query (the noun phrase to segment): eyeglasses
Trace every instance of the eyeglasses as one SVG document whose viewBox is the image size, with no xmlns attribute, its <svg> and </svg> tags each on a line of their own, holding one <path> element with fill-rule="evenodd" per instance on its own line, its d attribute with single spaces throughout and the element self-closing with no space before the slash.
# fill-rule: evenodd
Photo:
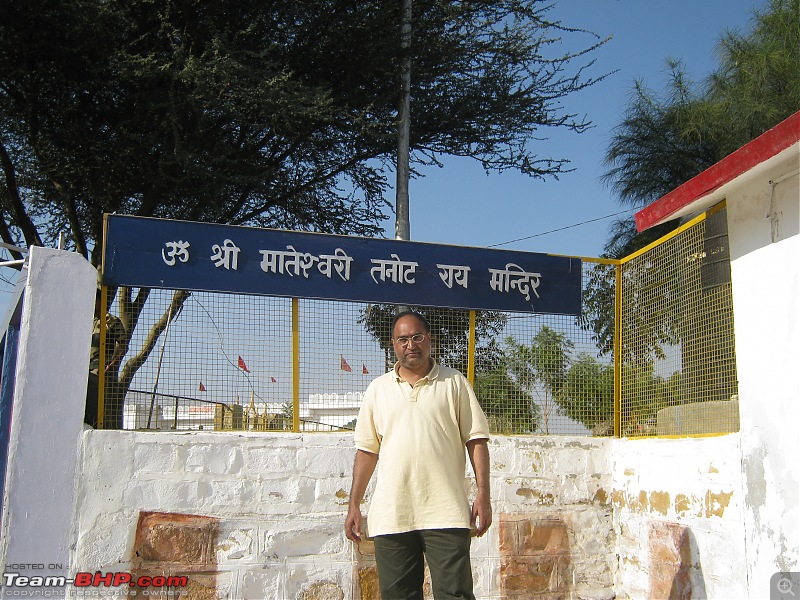
<svg viewBox="0 0 800 600">
<path fill-rule="evenodd" d="M 426 335 L 422 333 L 418 333 L 408 337 L 403 336 L 396 338 L 394 341 L 402 347 L 408 346 L 410 341 L 412 341 L 416 344 L 420 344 L 426 339 Z"/>
</svg>

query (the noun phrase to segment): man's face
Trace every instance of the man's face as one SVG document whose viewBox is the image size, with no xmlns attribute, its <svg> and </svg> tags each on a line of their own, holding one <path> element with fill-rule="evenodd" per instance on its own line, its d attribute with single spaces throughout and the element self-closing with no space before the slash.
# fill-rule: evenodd
<svg viewBox="0 0 800 600">
<path fill-rule="evenodd" d="M 430 364 L 431 344 L 430 334 L 421 321 L 412 315 L 408 315 L 399 319 L 395 325 L 392 338 L 395 353 L 401 366 L 412 371 L 428 368 Z M 424 340 L 415 343 L 411 338 L 420 334 L 424 335 Z M 407 344 L 401 343 L 407 340 Z"/>
</svg>

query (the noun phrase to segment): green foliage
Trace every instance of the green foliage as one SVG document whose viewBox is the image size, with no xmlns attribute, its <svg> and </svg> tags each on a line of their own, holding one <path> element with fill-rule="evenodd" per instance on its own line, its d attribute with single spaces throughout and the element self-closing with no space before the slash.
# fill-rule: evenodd
<svg viewBox="0 0 800 600">
<path fill-rule="evenodd" d="M 10 0 L 0 6 L 0 240 L 20 246 L 52 244 L 61 232 L 69 231 L 68 246 L 100 265 L 104 214 L 109 213 L 370 236 L 380 235 L 389 206 L 387 173 L 395 155 L 401 53 L 399 3 L 376 0 L 233 0 L 223 3 L 134 0 Z M 478 3 L 437 0 L 417 0 L 413 7 L 411 164 L 437 164 L 441 154 L 473 157 L 488 171 L 513 169 L 540 179 L 569 170 L 567 158 L 539 156 L 543 128 L 584 131 L 591 123 L 562 109 L 563 98 L 599 80 L 584 75 L 591 52 L 606 41 L 546 18 L 550 5 L 542 0 L 499 0 Z M 120 315 L 132 336 L 148 291 L 121 290 Z M 156 331 L 120 375 L 122 389 L 149 355 L 160 332 Z M 589 44 L 572 54 L 561 54 L 557 47 L 563 36 L 589 35 Z"/>
<path fill-rule="evenodd" d="M 631 436 L 652 435 L 656 433 L 656 421 L 658 411 L 664 408 L 676 405 L 681 403 L 681 376 L 680 372 L 675 372 L 667 379 L 654 374 L 654 365 L 651 361 L 641 363 L 630 363 L 623 366 L 622 381 L 622 392 L 624 399 L 623 415 L 627 418 L 622 421 L 622 436 Z"/>
<path fill-rule="evenodd" d="M 592 269 L 586 272 L 583 295 L 581 316 L 577 318 L 578 325 L 583 329 L 591 332 L 592 338 L 596 344 L 600 355 L 610 354 L 614 350 L 616 280 L 617 266 L 612 264 L 596 264 Z"/>
<path fill-rule="evenodd" d="M 483 395 L 491 397 L 490 387 L 496 386 L 503 390 L 513 384 L 513 392 L 518 400 L 505 407 L 501 415 L 510 420 L 514 415 L 518 419 L 529 419 L 533 427 L 532 432 L 539 430 L 546 434 L 551 432 L 551 419 L 556 414 L 563 415 L 583 425 L 597 435 L 613 435 L 614 385 L 614 374 L 613 365 L 601 362 L 585 353 L 573 356 L 574 343 L 564 334 L 544 326 L 533 338 L 530 345 L 521 344 L 512 337 L 506 338 L 506 353 L 503 363 L 503 371 L 493 373 L 479 382 Z"/>
<path fill-rule="evenodd" d="M 707 79 L 698 85 L 688 79 L 681 61 L 669 60 L 670 77 L 666 92 L 662 97 L 646 87 L 643 81 L 635 82 L 631 101 L 622 120 L 616 128 L 605 158 L 608 169 L 603 177 L 622 203 L 636 207 L 644 206 L 676 188 L 800 109 L 800 4 L 800 0 L 770 0 L 763 11 L 755 14 L 750 32 L 725 31 L 718 44 L 719 66 Z M 606 255 L 619 258 L 649 243 L 654 235 L 634 241 L 637 235 L 631 220 L 617 225 L 606 247 Z M 661 227 L 658 234 L 662 235 L 678 224 Z"/>
<path fill-rule="evenodd" d="M 719 157 L 726 156 L 800 109 L 800 4 L 800 0 L 770 0 L 763 11 L 755 15 L 752 32 L 744 35 L 729 31 L 725 33 L 718 44 L 719 68 L 708 80 L 703 100 L 692 112 L 684 129 L 687 136 L 691 134 L 708 136 L 718 148 Z"/>
<path fill-rule="evenodd" d="M 550 419 L 561 402 L 561 397 L 566 383 L 571 351 L 575 344 L 563 334 L 544 325 L 528 346 L 518 343 L 512 336 L 506 339 L 507 352 L 506 356 L 510 372 L 513 376 L 516 383 L 536 400 L 541 411 L 543 432 L 550 433 Z"/>
<path fill-rule="evenodd" d="M 608 435 L 613 434 L 614 398 L 614 369 L 611 363 L 602 363 L 586 353 L 581 353 L 571 362 L 562 394 L 558 398 L 560 408 L 565 416 L 581 423 L 597 435 L 601 434 Z"/>
<path fill-rule="evenodd" d="M 475 391 L 481 405 L 489 420 L 491 430 L 508 434 L 526 434 L 535 433 L 541 425 L 541 410 L 528 391 L 522 388 L 501 364 L 493 369 L 476 374 Z"/>
<path fill-rule="evenodd" d="M 755 14 L 750 32 L 727 31 L 721 36 L 718 46 L 719 65 L 712 75 L 699 84 L 689 81 L 681 61 L 668 60 L 670 75 L 665 93 L 659 94 L 649 89 L 643 81 L 635 81 L 630 102 L 606 152 L 604 181 L 612 188 L 621 204 L 642 207 L 670 192 L 800 109 L 800 0 L 770 0 L 763 11 Z M 609 352 L 613 341 L 613 285 L 609 268 L 599 264 L 590 275 L 584 299 L 586 309 L 580 326 L 592 332 L 601 354 Z M 620 259 L 642 248 L 676 228 L 680 221 L 674 220 L 638 234 L 633 218 L 613 225 L 602 256 Z M 662 344 L 676 339 L 676 328 L 665 310 L 660 323 L 652 323 L 659 315 L 648 315 L 652 334 L 648 348 L 657 355 Z M 673 308 L 674 297 L 668 292 L 675 287 L 668 280 L 660 306 Z M 644 272 L 633 273 L 633 279 L 639 278 Z M 629 353 L 645 356 L 634 348 Z M 636 295 L 635 288 L 631 288 L 631 297 Z"/>
<path fill-rule="evenodd" d="M 381 232 L 388 188 L 386 170 L 395 152 L 400 51 L 399 3 L 368 0 L 314 0 L 263 3 L 248 0 L 211 4 L 147 0 L 45 0 L 32 4 L 12 0 L 0 6 L 0 147 L 5 241 L 52 239 L 61 230 L 71 231 L 71 244 L 98 265 L 103 212 L 375 236 Z M 566 158 L 537 156 L 540 129 L 554 127 L 581 132 L 591 124 L 562 110 L 560 99 L 597 80 L 584 76 L 588 53 L 603 43 L 592 34 L 546 20 L 548 5 L 540 0 L 499 0 L 479 3 L 420 0 L 414 4 L 411 147 L 416 164 L 436 163 L 439 154 L 475 157 L 488 170 L 515 169 L 534 177 L 549 177 L 568 169 Z M 555 47 L 562 35 L 590 34 L 591 42 L 578 53 L 563 55 Z"/>
</svg>

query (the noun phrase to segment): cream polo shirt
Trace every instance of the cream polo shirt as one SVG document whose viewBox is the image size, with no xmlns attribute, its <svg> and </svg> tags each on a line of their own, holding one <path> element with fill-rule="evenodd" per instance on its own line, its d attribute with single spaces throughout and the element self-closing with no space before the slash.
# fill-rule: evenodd
<svg viewBox="0 0 800 600">
<path fill-rule="evenodd" d="M 358 449 L 379 454 L 377 483 L 368 514 L 368 532 L 370 536 L 389 534 L 424 529 L 449 528 L 469 528 L 471 513 L 466 490 L 466 441 L 489 437 L 488 422 L 467 379 L 457 370 L 435 364 L 430 372 L 412 387 L 398 376 L 398 363 L 392 371 L 375 379 L 366 390 L 355 428 L 355 443 Z"/>
</svg>

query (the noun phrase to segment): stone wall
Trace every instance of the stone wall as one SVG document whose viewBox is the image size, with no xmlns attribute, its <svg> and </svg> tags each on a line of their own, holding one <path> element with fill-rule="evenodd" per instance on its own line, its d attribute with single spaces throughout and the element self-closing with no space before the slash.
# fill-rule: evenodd
<svg viewBox="0 0 800 600">
<path fill-rule="evenodd" d="M 187 574 L 192 598 L 284 599 L 378 599 L 372 543 L 363 543 L 359 549 L 344 538 L 343 529 L 354 453 L 351 434 L 152 433 L 116 431 L 85 431 L 76 512 L 77 543 L 70 571 L 127 571 L 137 574 Z M 612 598 L 617 563 L 611 505 L 612 489 L 608 451 L 613 439 L 500 437 L 491 440 L 494 525 L 483 538 L 474 540 L 472 556 L 478 598 L 549 598 L 553 597 Z M 464 481 L 473 487 L 469 472 Z"/>
</svg>

